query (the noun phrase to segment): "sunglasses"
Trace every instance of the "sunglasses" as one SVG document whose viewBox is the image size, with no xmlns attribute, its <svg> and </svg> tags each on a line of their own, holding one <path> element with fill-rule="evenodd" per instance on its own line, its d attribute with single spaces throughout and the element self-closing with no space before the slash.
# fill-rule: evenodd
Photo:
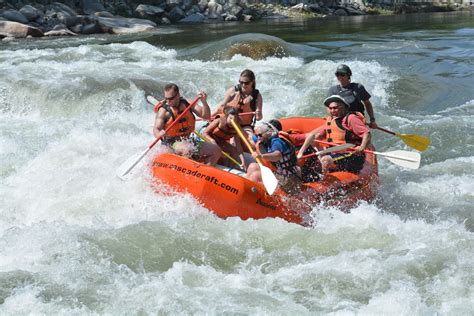
<svg viewBox="0 0 474 316">
<path fill-rule="evenodd" d="M 347 75 L 348 74 L 342 73 L 335 73 L 336 77 L 342 77 Z"/>
<path fill-rule="evenodd" d="M 177 94 L 173 95 L 175 96 L 169 97 L 165 97 L 166 100 L 174 100 L 172 99 L 176 98 Z"/>
<path fill-rule="evenodd" d="M 252 82 L 250 81 L 240 81 L 238 82 L 242 85 L 248 85 Z"/>
<path fill-rule="evenodd" d="M 265 135 L 268 131 L 269 130 L 256 134 L 257 137 L 263 137 L 263 135 Z"/>
</svg>

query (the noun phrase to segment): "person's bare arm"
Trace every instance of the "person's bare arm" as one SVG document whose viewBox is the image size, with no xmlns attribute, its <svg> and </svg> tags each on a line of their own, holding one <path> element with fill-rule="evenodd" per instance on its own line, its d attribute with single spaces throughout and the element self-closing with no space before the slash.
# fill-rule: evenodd
<svg viewBox="0 0 474 316">
<path fill-rule="evenodd" d="M 214 130 L 219 124 L 220 119 L 215 119 L 210 123 L 202 133 L 203 136 L 210 142 L 214 144 L 216 144 L 216 142 L 211 136 L 211 134 Z"/>
<path fill-rule="evenodd" d="M 204 91 L 200 91 L 198 95 L 202 104 L 202 106 L 197 106 L 196 104 L 192 110 L 197 116 L 202 118 L 206 120 L 210 119 L 211 115 L 210 107 L 209 106 L 207 102 L 207 95 Z"/>
<path fill-rule="evenodd" d="M 370 122 L 369 121 L 369 126 L 372 128 L 376 128 L 378 127 L 375 121 L 375 117 L 373 107 L 369 99 L 364 101 L 361 102 L 363 102 L 369 116 Z"/>
<path fill-rule="evenodd" d="M 161 108 L 160 108 L 157 113 L 155 117 L 155 120 L 153 130 L 153 135 L 157 138 L 163 136 L 165 132 L 164 127 L 168 118 L 167 117 L 167 113 L 165 109 Z"/>
<path fill-rule="evenodd" d="M 217 105 L 217 108 L 216 111 L 211 115 L 214 116 L 218 113 L 222 113 L 224 108 L 233 98 L 235 94 L 235 90 L 234 87 L 230 87 L 230 88 L 226 90 L 223 100 Z"/>
<path fill-rule="evenodd" d="M 321 139 L 325 132 L 324 127 L 325 126 L 321 126 L 308 133 L 305 140 L 297 155 L 298 159 L 300 159 L 307 148 L 312 145 L 314 140 L 317 139 Z"/>
<path fill-rule="evenodd" d="M 256 120 L 259 121 L 263 119 L 263 99 L 260 93 L 259 93 L 257 97 L 256 106 L 256 110 L 255 117 L 256 115 Z"/>
</svg>

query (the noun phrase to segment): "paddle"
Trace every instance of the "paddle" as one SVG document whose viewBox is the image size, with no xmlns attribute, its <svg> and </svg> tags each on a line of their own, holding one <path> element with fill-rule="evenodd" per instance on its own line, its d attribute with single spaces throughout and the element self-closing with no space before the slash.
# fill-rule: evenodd
<svg viewBox="0 0 474 316">
<path fill-rule="evenodd" d="M 259 158 L 256 158 L 257 162 L 260 166 L 263 183 L 268 194 L 272 195 L 278 185 L 278 181 L 277 179 L 273 173 L 268 167 L 264 166 Z M 250 153 L 253 154 L 254 152 L 250 144 L 247 139 L 242 132 L 237 124 L 236 124 L 234 120 L 231 121 L 231 122 L 234 128 L 239 136 L 245 144 L 247 147 Z"/>
<path fill-rule="evenodd" d="M 389 134 L 394 135 L 402 139 L 403 142 L 410 147 L 422 152 L 423 151 L 425 151 L 430 144 L 430 139 L 427 137 L 419 135 L 413 134 L 402 134 L 396 133 L 380 127 L 375 128 Z"/>
<path fill-rule="evenodd" d="M 226 152 L 221 149 L 221 153 L 227 158 L 237 165 L 240 169 L 241 165 L 240 163 L 239 163 L 231 156 Z M 195 131 L 194 132 L 195 134 L 204 141 L 208 143 L 211 142 L 207 139 L 202 135 L 199 132 Z"/>
<path fill-rule="evenodd" d="M 124 176 L 125 176 L 137 165 L 156 144 L 160 140 L 162 136 L 160 136 L 155 139 L 155 141 L 148 146 L 141 154 L 135 155 L 131 157 L 118 168 L 116 172 L 116 175 L 123 180 L 125 180 Z M 165 134 L 197 103 L 200 98 L 196 96 L 196 99 L 172 122 L 165 130 Z M 148 96 L 147 99 L 148 101 Z"/>
<path fill-rule="evenodd" d="M 300 159 L 307 158 L 313 156 L 323 155 L 334 152 L 346 150 L 347 149 L 354 146 L 354 144 L 346 143 L 348 144 L 343 144 L 328 148 L 324 150 L 309 154 L 305 155 L 298 159 Z"/>
<path fill-rule="evenodd" d="M 410 169 L 418 169 L 420 165 L 421 157 L 420 153 L 400 150 L 385 152 L 378 152 L 365 149 L 364 152 L 382 156 L 386 158 L 393 163 L 400 166 Z M 334 146 L 338 144 L 323 141 L 315 140 L 317 142 L 327 145 Z M 348 148 L 348 150 L 352 150 L 355 148 Z"/>
<path fill-rule="evenodd" d="M 240 116 L 253 115 L 256 113 L 254 112 L 244 112 L 242 113 L 237 114 L 239 115 L 239 118 Z M 212 117 L 208 120 L 200 118 L 195 119 L 197 120 L 212 121 L 214 118 L 215 120 L 216 115 L 212 116 L 210 116 Z"/>
</svg>

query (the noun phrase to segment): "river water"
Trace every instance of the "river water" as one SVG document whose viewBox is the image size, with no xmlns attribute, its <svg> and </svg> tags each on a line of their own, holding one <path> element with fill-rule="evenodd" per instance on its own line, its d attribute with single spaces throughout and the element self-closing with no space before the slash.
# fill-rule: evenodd
<svg viewBox="0 0 474 316">
<path fill-rule="evenodd" d="M 248 24 L 172 26 L 153 34 L 24 40 L 0 43 L 0 314 L 44 313 L 49 314 L 247 314 L 474 315 L 474 155 L 474 13 L 453 13 L 380 17 L 355 17 L 303 21 L 271 20 Z M 211 108 L 218 104 L 226 88 L 236 83 L 240 72 L 247 67 L 255 71 L 264 102 L 264 117 L 269 118 L 298 115 L 321 116 L 326 112 L 321 104 L 328 88 L 335 83 L 334 70 L 341 61 L 351 66 L 354 81 L 363 83 L 371 95 L 379 125 L 395 131 L 429 136 L 433 144 L 422 154 L 422 164 L 419 170 L 405 170 L 380 157 L 379 164 L 382 183 L 377 202 L 360 204 L 348 214 L 319 205 L 314 208 L 315 227 L 306 228 L 277 219 L 253 220 L 219 219 L 187 195 L 165 194 L 152 190 L 147 164 L 138 166 L 129 180 L 124 182 L 115 177 L 115 169 L 129 157 L 142 151 L 153 141 L 151 130 L 154 114 L 144 97 L 150 91 L 159 96 L 164 84 L 175 81 L 190 100 L 200 88 L 208 91 Z M 378 151 L 411 150 L 397 138 L 375 130 L 372 135 Z"/>
</svg>

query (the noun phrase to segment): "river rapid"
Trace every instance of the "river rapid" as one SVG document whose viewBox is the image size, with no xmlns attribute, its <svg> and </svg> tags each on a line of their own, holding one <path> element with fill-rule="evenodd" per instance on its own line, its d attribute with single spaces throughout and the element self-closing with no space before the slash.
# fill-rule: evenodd
<svg viewBox="0 0 474 316">
<path fill-rule="evenodd" d="M 271 20 L 248 24 L 173 26 L 152 34 L 25 40 L 0 43 L 0 315 L 43 314 L 211 314 L 456 315 L 474 315 L 474 123 L 474 13 L 453 13 L 378 17 L 356 17 L 310 20 Z M 337 83 L 333 72 L 340 62 L 349 64 L 353 72 L 353 81 L 363 83 L 372 96 L 378 124 L 393 131 L 429 136 L 433 144 L 422 154 L 422 166 L 417 170 L 405 170 L 380 157 L 379 162 L 381 185 L 377 202 L 360 204 L 348 214 L 322 206 L 313 207 L 314 226 L 307 228 L 277 219 L 252 220 L 218 219 L 188 195 L 156 193 L 150 183 L 149 167 L 142 163 L 125 183 L 115 176 L 115 171 L 127 158 L 144 150 L 152 141 L 153 108 L 145 101 L 146 92 L 160 96 L 165 83 L 176 82 L 189 100 L 201 89 L 207 91 L 209 104 L 215 108 L 226 88 L 237 83 L 239 73 L 247 67 L 257 74 L 257 86 L 264 98 L 265 119 L 287 116 L 324 116 L 323 100 L 329 87 Z M 379 151 L 410 150 L 396 137 L 373 130 L 373 142 Z"/>
</svg>

